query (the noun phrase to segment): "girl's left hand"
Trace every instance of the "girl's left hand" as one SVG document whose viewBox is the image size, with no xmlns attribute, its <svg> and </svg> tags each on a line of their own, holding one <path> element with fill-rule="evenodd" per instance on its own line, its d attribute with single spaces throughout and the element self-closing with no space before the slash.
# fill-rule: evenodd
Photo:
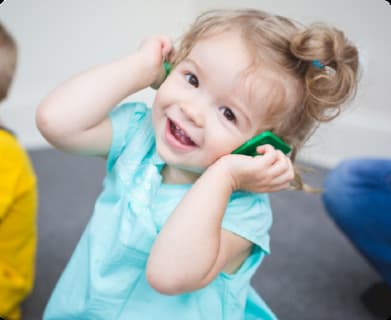
<svg viewBox="0 0 391 320">
<path fill-rule="evenodd" d="M 232 190 L 244 190 L 257 193 L 274 192 L 290 188 L 290 182 L 294 179 L 295 174 L 291 160 L 279 150 L 274 149 L 271 145 L 262 145 L 257 148 L 257 152 L 261 155 L 253 157 L 242 155 L 227 155 L 218 160 L 216 164 L 221 163 L 226 169 L 226 171 L 230 178 Z"/>
</svg>

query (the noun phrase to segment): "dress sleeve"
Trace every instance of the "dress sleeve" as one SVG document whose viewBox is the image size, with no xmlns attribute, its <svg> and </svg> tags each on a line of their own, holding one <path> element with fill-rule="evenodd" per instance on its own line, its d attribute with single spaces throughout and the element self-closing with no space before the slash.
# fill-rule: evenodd
<svg viewBox="0 0 391 320">
<path fill-rule="evenodd" d="M 129 142 L 135 135 L 140 126 L 140 124 L 145 117 L 150 111 L 150 110 L 145 104 L 136 102 L 130 103 L 125 103 L 116 107 L 109 115 L 112 123 L 112 141 L 107 160 L 107 170 L 110 171 L 121 153 L 126 146 Z"/>
<path fill-rule="evenodd" d="M 258 194 L 243 192 L 235 192 L 232 195 L 222 222 L 222 228 L 238 235 L 250 241 L 266 253 L 270 253 L 269 241 L 270 242 L 269 232 L 272 222 L 272 214 L 268 196 L 267 194 Z"/>
</svg>

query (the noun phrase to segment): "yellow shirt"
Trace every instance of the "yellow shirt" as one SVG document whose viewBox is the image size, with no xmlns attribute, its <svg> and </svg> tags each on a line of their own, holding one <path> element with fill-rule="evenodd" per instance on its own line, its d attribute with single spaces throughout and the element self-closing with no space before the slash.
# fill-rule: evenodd
<svg viewBox="0 0 391 320">
<path fill-rule="evenodd" d="M 0 316 L 9 319 L 20 319 L 20 304 L 31 291 L 33 286 L 36 243 L 36 225 L 37 197 L 36 178 L 27 154 L 13 135 L 0 127 Z"/>
</svg>

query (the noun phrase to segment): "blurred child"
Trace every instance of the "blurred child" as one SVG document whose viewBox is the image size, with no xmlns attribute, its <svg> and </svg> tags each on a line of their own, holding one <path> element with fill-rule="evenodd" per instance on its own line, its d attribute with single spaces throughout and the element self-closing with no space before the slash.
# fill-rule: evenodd
<svg viewBox="0 0 391 320">
<path fill-rule="evenodd" d="M 67 81 L 52 92 L 38 107 L 37 122 L 42 133 L 54 146 L 70 152 L 107 157 L 107 172 L 103 191 L 97 200 L 94 213 L 71 259 L 54 291 L 44 314 L 45 319 L 271 319 L 276 317 L 250 285 L 251 278 L 269 250 L 269 230 L 271 223 L 271 210 L 266 192 L 286 189 L 294 176 L 291 160 L 281 152 L 268 145 L 258 147 L 258 157 L 230 153 L 247 140 L 265 130 L 273 131 L 293 147 L 292 158 L 320 121 L 326 121 L 336 115 L 341 105 L 356 89 L 357 51 L 346 39 L 341 31 L 321 25 L 304 27 L 285 18 L 254 10 L 210 11 L 197 19 L 175 51 L 167 36 L 148 37 L 135 52 L 115 61 L 91 69 Z M 142 103 L 127 103 L 113 109 L 119 102 L 131 94 L 149 86 L 158 88 L 151 111 Z M 166 58 L 173 64 L 173 70 L 163 82 L 163 63 Z"/>
<path fill-rule="evenodd" d="M 20 304 L 31 291 L 33 286 L 36 243 L 36 221 L 37 201 L 36 178 L 27 154 L 17 140 L 14 134 L 0 121 L 0 317 L 8 320 L 21 319 Z M 12 37 L 0 23 L 0 103 L 6 98 L 13 78 L 17 60 L 17 47 Z"/>
</svg>

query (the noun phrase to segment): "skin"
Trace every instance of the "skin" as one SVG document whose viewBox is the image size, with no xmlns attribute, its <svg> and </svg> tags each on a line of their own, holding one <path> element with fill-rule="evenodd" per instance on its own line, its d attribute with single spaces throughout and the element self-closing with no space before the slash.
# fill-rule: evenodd
<svg viewBox="0 0 391 320">
<path fill-rule="evenodd" d="M 180 63 L 163 83 L 162 59 L 173 49 L 170 40 L 163 36 L 156 36 L 145 39 L 136 52 L 115 61 L 88 70 L 62 84 L 43 100 L 37 111 L 37 126 L 46 139 L 58 148 L 72 153 L 106 156 L 111 144 L 112 129 L 108 114 L 121 100 L 135 92 L 149 86 L 159 87 L 153 106 L 153 123 L 156 134 L 157 151 L 167 164 L 162 171 L 163 183 L 195 183 L 172 213 L 157 238 L 151 251 L 146 270 L 147 279 L 152 287 L 163 294 L 178 294 L 199 289 L 211 282 L 221 272 L 234 272 L 251 252 L 252 242 L 221 228 L 221 223 L 230 195 L 238 189 L 254 192 L 270 192 L 286 189 L 294 175 L 291 161 L 280 152 L 267 145 L 257 149 L 262 156 L 252 157 L 229 154 L 232 150 L 260 131 L 267 98 L 265 90 L 258 90 L 256 96 L 251 96 L 245 82 L 240 81 L 241 72 L 251 63 L 246 48 L 236 32 L 226 32 L 198 42 L 185 60 Z M 182 143 L 170 128 L 173 122 L 195 144 Z"/>
</svg>

